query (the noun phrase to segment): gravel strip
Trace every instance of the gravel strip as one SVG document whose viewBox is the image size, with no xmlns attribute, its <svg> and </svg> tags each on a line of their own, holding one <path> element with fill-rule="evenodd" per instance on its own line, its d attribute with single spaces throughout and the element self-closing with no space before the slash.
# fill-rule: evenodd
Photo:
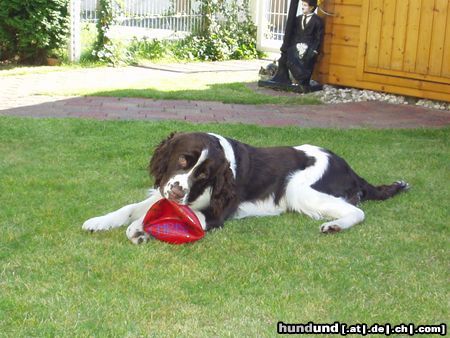
<svg viewBox="0 0 450 338">
<path fill-rule="evenodd" d="M 396 104 L 407 104 L 421 106 L 426 108 L 442 110 L 450 110 L 450 103 L 448 102 L 423 99 L 379 92 L 368 90 L 363 90 L 352 88 L 345 88 L 329 85 L 324 85 L 323 90 L 313 94 L 320 98 L 323 103 L 331 104 L 355 102 L 372 101 L 386 102 Z"/>
</svg>

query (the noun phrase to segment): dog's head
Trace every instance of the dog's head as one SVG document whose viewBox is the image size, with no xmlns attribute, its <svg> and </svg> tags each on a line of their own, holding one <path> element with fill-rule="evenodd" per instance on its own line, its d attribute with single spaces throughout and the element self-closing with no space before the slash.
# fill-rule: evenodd
<svg viewBox="0 0 450 338">
<path fill-rule="evenodd" d="M 211 205 L 213 207 L 224 203 L 233 196 L 233 188 L 234 180 L 229 163 L 217 138 L 205 133 L 172 133 L 166 140 L 162 141 L 156 149 L 150 162 L 149 169 L 155 180 L 155 187 L 159 188 L 162 196 L 181 204 L 192 204 L 200 198 L 205 206 Z"/>
</svg>

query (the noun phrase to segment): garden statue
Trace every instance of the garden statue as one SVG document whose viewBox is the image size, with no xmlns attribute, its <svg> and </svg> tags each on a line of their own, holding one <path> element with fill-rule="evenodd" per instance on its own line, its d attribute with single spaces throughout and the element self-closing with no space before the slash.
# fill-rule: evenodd
<svg viewBox="0 0 450 338">
<path fill-rule="evenodd" d="M 278 68 L 273 78 L 269 80 L 259 80 L 258 85 L 262 87 L 299 92 L 303 93 L 321 89 L 321 85 L 314 81 L 311 81 L 311 77 L 323 39 L 324 28 L 323 19 L 313 12 L 317 9 L 317 0 L 309 0 L 301 1 L 302 14 L 296 17 L 299 0 L 292 0 L 289 9 L 284 38 L 281 48 L 281 56 L 278 62 Z M 291 80 L 292 75 L 293 81 Z"/>
</svg>

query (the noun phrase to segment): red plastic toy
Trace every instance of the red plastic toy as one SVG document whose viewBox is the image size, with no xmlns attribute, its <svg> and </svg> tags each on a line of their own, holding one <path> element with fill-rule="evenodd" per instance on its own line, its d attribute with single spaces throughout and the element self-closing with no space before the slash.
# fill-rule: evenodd
<svg viewBox="0 0 450 338">
<path fill-rule="evenodd" d="M 173 244 L 181 244 L 196 241 L 204 237 L 205 233 L 201 226 L 200 222 L 196 215 L 188 206 L 177 204 L 177 203 L 167 199 L 161 199 L 152 206 L 147 213 L 143 221 L 144 231 L 153 237 L 159 240 Z"/>
</svg>

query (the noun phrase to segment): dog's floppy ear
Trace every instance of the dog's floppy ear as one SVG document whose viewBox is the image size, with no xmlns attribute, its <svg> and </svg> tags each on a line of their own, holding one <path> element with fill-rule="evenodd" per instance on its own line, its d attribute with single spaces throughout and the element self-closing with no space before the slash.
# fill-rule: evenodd
<svg viewBox="0 0 450 338">
<path fill-rule="evenodd" d="M 217 172 L 212 188 L 213 187 L 210 206 L 211 204 L 211 208 L 212 214 L 216 217 L 228 217 L 229 210 L 234 210 L 234 207 L 237 202 L 236 195 L 236 191 L 235 180 L 228 161 L 225 161 L 222 165 Z"/>
<path fill-rule="evenodd" d="M 171 141 L 177 133 L 173 131 L 170 135 L 157 146 L 151 159 L 149 165 L 149 173 L 154 177 L 155 181 L 154 186 L 159 188 L 159 186 L 164 174 L 167 170 L 170 154 L 169 148 Z"/>
</svg>

